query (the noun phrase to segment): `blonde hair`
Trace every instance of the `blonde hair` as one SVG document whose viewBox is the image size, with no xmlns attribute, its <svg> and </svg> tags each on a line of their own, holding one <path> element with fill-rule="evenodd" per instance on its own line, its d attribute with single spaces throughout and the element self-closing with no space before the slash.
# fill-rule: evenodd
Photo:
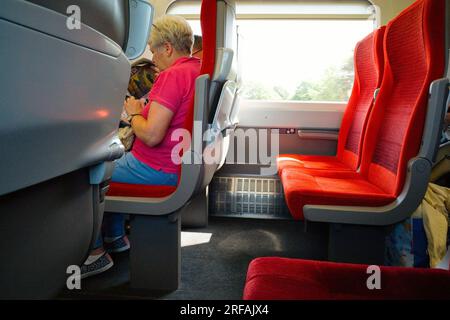
<svg viewBox="0 0 450 320">
<path fill-rule="evenodd" d="M 155 20 L 150 37 L 150 45 L 153 47 L 157 47 L 165 43 L 165 42 L 169 42 L 176 50 L 182 53 L 186 53 L 191 54 L 194 40 L 192 29 L 188 23 L 183 17 L 171 15 L 166 15 Z"/>
</svg>

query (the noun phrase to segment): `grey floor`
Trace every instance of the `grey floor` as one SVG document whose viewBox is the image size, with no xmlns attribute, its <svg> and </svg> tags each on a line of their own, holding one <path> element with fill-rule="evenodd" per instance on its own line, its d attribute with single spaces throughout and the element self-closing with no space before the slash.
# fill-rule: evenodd
<svg viewBox="0 0 450 320">
<path fill-rule="evenodd" d="M 183 229 L 182 242 L 182 267 L 181 284 L 178 290 L 172 293 L 140 292 L 129 288 L 128 254 L 124 253 L 114 256 L 115 266 L 103 274 L 82 281 L 82 290 L 76 291 L 63 291 L 60 295 L 60 299 L 125 299 L 214 300 L 218 299 L 229 300 L 240 300 L 242 296 L 248 264 L 254 258 L 264 256 L 278 256 L 322 260 L 326 259 L 327 235 L 328 230 L 325 225 L 308 223 L 306 233 L 304 223 L 291 220 L 268 220 L 237 218 L 227 218 L 211 217 L 208 228 L 196 229 Z"/>
</svg>

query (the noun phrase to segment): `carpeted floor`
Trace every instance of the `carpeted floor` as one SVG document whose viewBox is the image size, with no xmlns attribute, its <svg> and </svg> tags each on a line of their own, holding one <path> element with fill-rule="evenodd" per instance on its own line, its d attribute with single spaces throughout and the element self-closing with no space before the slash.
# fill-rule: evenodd
<svg viewBox="0 0 450 320">
<path fill-rule="evenodd" d="M 196 229 L 183 229 L 182 238 L 182 265 L 181 284 L 178 290 L 172 293 L 140 292 L 129 288 L 128 254 L 124 253 L 114 256 L 115 266 L 103 274 L 82 281 L 82 290 L 61 292 L 60 299 L 156 299 L 211 300 L 221 299 L 226 300 L 241 300 L 248 264 L 254 258 L 264 256 L 278 256 L 322 260 L 326 259 L 328 230 L 327 225 L 308 223 L 306 233 L 303 222 L 288 220 L 263 220 L 211 217 L 208 228 Z"/>
</svg>

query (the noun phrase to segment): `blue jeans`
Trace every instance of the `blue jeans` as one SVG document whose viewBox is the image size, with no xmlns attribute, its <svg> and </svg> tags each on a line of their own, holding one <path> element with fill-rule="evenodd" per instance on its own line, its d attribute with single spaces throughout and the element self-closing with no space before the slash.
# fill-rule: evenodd
<svg viewBox="0 0 450 320">
<path fill-rule="evenodd" d="M 177 186 L 178 175 L 156 170 L 141 162 L 135 158 L 131 152 L 127 152 L 120 159 L 116 160 L 112 177 L 112 181 L 115 182 L 135 184 L 158 185 L 164 185 Z M 117 238 L 121 237 L 125 234 L 124 227 L 125 218 L 124 214 L 118 213 L 107 213 L 105 212 L 103 220 L 101 233 L 97 239 L 93 249 L 96 249 L 103 246 L 103 237 L 110 238 Z"/>
</svg>

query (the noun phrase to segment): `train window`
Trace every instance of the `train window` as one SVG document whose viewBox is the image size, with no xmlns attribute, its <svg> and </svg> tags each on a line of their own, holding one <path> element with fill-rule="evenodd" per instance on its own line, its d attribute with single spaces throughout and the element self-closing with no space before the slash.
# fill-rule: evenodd
<svg viewBox="0 0 450 320">
<path fill-rule="evenodd" d="M 188 21 L 191 26 L 193 30 L 194 34 L 201 35 L 200 15 L 201 1 L 192 1 L 186 0 L 184 1 L 176 1 L 171 4 L 167 10 L 167 14 L 178 15 L 182 16 Z"/>
<path fill-rule="evenodd" d="M 374 7 L 367 1 L 359 0 L 349 1 L 292 1 L 268 2 L 236 1 L 236 13 L 239 44 L 239 71 L 242 81 L 242 98 L 250 100 L 321 101 L 347 101 L 351 91 L 354 73 L 353 66 L 353 51 L 356 43 L 373 30 L 376 24 Z M 199 20 L 200 3 L 196 1 L 177 1 L 169 7 L 168 13 L 184 16 L 191 24 L 196 34 L 201 32 Z"/>
</svg>

